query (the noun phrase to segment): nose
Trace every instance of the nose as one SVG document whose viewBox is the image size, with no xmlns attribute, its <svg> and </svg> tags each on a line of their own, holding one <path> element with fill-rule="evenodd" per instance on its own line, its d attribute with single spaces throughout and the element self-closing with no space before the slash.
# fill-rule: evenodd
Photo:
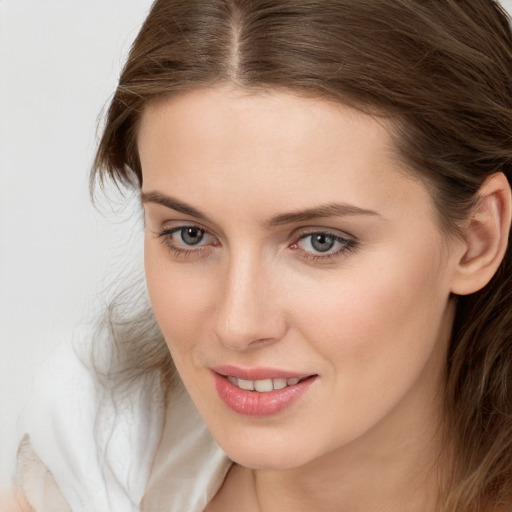
<svg viewBox="0 0 512 512">
<path fill-rule="evenodd" d="M 243 350 L 256 347 L 276 341 L 283 337 L 287 328 L 284 312 L 279 305 L 279 295 L 276 272 L 271 263 L 262 263 L 255 255 L 246 254 L 231 258 L 226 270 L 219 278 L 220 282 L 220 291 L 215 320 L 215 334 L 222 345 L 232 350 Z"/>
</svg>

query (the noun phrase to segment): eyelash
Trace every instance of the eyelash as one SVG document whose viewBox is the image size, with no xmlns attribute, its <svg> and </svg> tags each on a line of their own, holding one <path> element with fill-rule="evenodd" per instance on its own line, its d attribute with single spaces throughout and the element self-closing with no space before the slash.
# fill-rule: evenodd
<svg viewBox="0 0 512 512">
<path fill-rule="evenodd" d="M 358 248 L 358 244 L 357 240 L 340 236 L 328 231 L 318 230 L 301 234 L 289 247 L 293 250 L 300 250 L 302 254 L 301 257 L 309 261 L 326 261 L 336 257 L 340 257 L 346 253 L 350 253 L 355 252 Z M 212 244 L 199 245 L 196 249 L 186 249 L 177 247 L 172 241 L 172 235 L 182 232 L 186 229 L 195 229 L 201 232 L 204 236 L 208 236 L 214 239 L 215 237 L 205 229 L 196 225 L 190 224 L 164 230 L 156 234 L 158 238 L 161 238 L 162 243 L 177 257 L 183 259 L 203 251 Z M 323 254 L 320 252 L 313 253 L 300 248 L 299 243 L 303 240 L 316 235 L 331 238 L 333 242 L 341 245 L 337 250 Z M 220 244 L 213 244 L 214 247 Z"/>
</svg>

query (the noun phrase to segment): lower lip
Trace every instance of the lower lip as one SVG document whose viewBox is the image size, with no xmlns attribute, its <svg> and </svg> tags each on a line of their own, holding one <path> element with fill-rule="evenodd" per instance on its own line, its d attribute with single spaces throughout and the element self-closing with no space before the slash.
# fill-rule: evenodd
<svg viewBox="0 0 512 512">
<path fill-rule="evenodd" d="M 288 407 L 303 395 L 309 388 L 316 377 L 310 377 L 294 385 L 288 386 L 284 388 L 267 392 L 261 392 L 244 390 L 233 384 L 225 377 L 213 372 L 216 388 L 220 397 L 227 406 L 236 413 L 248 416 L 259 417 L 267 416 L 279 413 Z"/>
</svg>

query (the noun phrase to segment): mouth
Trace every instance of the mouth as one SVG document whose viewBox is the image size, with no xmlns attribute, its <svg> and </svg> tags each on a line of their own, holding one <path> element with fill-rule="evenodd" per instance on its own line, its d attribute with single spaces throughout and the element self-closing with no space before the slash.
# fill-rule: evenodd
<svg viewBox="0 0 512 512">
<path fill-rule="evenodd" d="M 272 369 L 251 369 L 247 370 L 225 366 L 212 369 L 216 389 L 219 396 L 228 408 L 237 413 L 247 416 L 267 416 L 276 414 L 289 407 L 303 395 L 307 392 L 311 385 L 317 378 L 319 374 L 299 374 L 294 372 Z"/>
</svg>

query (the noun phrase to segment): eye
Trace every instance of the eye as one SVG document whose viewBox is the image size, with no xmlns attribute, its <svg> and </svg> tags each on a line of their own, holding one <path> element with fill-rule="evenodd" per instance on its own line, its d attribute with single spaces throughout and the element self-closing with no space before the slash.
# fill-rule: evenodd
<svg viewBox="0 0 512 512">
<path fill-rule="evenodd" d="M 354 250 L 357 244 L 354 239 L 344 237 L 330 232 L 319 231 L 317 232 L 312 232 L 301 235 L 297 242 L 293 243 L 291 248 L 300 250 L 305 258 L 314 260 L 325 259 L 341 255 L 347 251 Z"/>
<path fill-rule="evenodd" d="M 326 252 L 332 249 L 335 245 L 337 241 L 335 237 L 329 234 L 323 233 L 314 233 L 316 234 L 307 235 L 302 241 L 308 240 L 307 245 L 310 245 L 315 251 L 322 252 Z"/>
<path fill-rule="evenodd" d="M 179 236 L 182 242 L 186 245 L 193 246 L 197 245 L 201 243 L 205 237 L 205 231 L 194 226 L 179 228 L 176 233 L 180 235 Z"/>
<path fill-rule="evenodd" d="M 185 256 L 202 251 L 212 245 L 218 245 L 215 238 L 204 229 L 194 225 L 186 225 L 164 230 L 157 234 L 164 244 L 174 253 L 179 256 Z"/>
</svg>

